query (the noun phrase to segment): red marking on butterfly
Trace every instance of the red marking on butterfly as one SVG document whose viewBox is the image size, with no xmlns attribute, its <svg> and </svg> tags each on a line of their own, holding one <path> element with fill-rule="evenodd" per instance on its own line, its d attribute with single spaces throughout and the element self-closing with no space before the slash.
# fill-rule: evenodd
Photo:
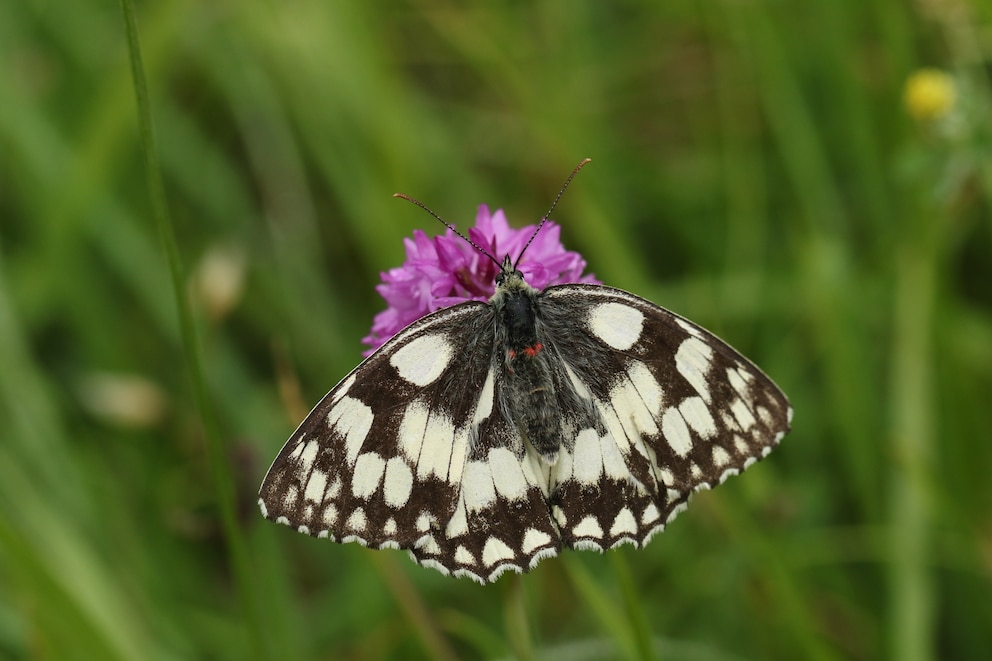
<svg viewBox="0 0 992 661">
<path fill-rule="evenodd" d="M 526 347 L 522 350 L 524 355 L 530 358 L 534 357 L 544 348 L 542 343 L 536 343 L 534 346 Z M 515 359 L 517 356 L 517 352 L 513 349 L 509 349 L 508 352 L 510 359 Z"/>
<path fill-rule="evenodd" d="M 525 355 L 532 358 L 538 354 L 543 348 L 543 343 L 537 343 L 530 347 L 526 347 L 524 350 Z"/>
</svg>

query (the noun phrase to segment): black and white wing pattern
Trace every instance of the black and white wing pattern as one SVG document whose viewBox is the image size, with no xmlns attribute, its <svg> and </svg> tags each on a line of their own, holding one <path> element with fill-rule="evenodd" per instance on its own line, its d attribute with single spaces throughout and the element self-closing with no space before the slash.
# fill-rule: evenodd
<svg viewBox="0 0 992 661">
<path fill-rule="evenodd" d="M 356 368 L 321 400 L 281 450 L 261 486 L 259 503 L 264 516 L 311 535 L 378 548 L 405 548 L 417 563 L 487 584 L 507 571 L 524 572 L 564 548 L 605 550 L 626 543 L 643 546 L 684 508 L 693 492 L 715 486 L 768 454 L 788 431 L 792 413 L 787 397 L 756 366 L 708 331 L 635 295 L 604 286 L 575 284 L 550 287 L 541 292 L 529 287 L 506 260 L 490 303 L 468 302 L 433 313 L 407 327 Z"/>
<path fill-rule="evenodd" d="M 542 295 L 542 315 L 546 329 L 577 393 L 593 404 L 595 425 L 579 432 L 571 445 L 567 444 L 554 470 L 547 471 L 552 515 L 565 546 L 603 550 L 628 542 L 641 548 L 684 509 L 692 493 L 714 487 L 768 455 L 790 429 L 792 410 L 787 397 L 760 369 L 712 333 L 679 316 L 630 293 L 604 286 L 565 285 L 547 288 Z"/>
</svg>

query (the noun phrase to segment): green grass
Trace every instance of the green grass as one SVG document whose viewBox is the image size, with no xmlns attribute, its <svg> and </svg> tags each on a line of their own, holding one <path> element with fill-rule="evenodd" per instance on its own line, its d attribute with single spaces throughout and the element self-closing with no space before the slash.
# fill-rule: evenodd
<svg viewBox="0 0 992 661">
<path fill-rule="evenodd" d="M 992 646 L 992 442 L 992 156 L 989 15 L 962 3 L 833 2 L 515 3 L 474 9 L 429 2 L 139 3 L 136 12 L 148 104 L 139 112 L 124 14 L 116 3 L 0 3 L 0 655 L 12 659 L 323 658 L 423 658 L 908 659 L 974 658 Z M 407 192 L 464 227 L 480 202 L 505 209 L 516 226 L 536 221 L 580 159 L 592 157 L 556 210 L 566 246 L 582 253 L 601 280 L 652 299 L 713 329 L 761 365 L 792 397 L 795 430 L 769 459 L 708 494 L 644 550 L 569 554 L 486 588 L 413 566 L 403 555 L 314 540 L 261 520 L 253 501 L 266 466 L 307 409 L 359 360 L 360 343 L 381 303 L 374 291 L 379 272 L 402 262 L 402 238 L 437 223 L 391 193 Z M 936 121 L 913 120 L 902 101 L 906 79 L 924 65 L 946 70 L 958 86 L 952 114 Z M 211 302 L 197 285 L 209 256 L 220 254 L 245 281 L 229 307 Z"/>
</svg>

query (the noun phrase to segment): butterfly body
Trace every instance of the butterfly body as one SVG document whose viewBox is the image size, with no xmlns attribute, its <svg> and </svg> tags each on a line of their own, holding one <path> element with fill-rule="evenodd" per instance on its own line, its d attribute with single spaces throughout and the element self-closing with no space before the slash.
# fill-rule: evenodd
<svg viewBox="0 0 992 661">
<path fill-rule="evenodd" d="M 525 571 L 564 548 L 607 549 L 626 543 L 643 546 L 684 508 L 692 493 L 718 484 L 766 455 L 790 428 L 791 408 L 784 394 L 757 367 L 712 334 L 673 313 L 627 292 L 599 285 L 569 284 L 538 290 L 529 286 L 506 258 L 490 302 L 467 302 L 435 312 L 409 325 L 368 358 L 322 399 L 281 450 L 261 486 L 259 503 L 264 515 L 308 534 L 380 548 L 406 548 L 417 563 L 487 583 L 507 571 Z"/>
<path fill-rule="evenodd" d="M 556 462 L 559 449 L 566 440 L 563 425 L 570 407 L 560 405 L 558 394 L 566 395 L 566 400 L 575 400 L 560 390 L 569 387 L 554 377 L 554 364 L 545 348 L 545 343 L 550 341 L 544 330 L 540 315 L 540 292 L 526 284 L 521 273 L 514 271 L 508 257 L 497 280 L 497 291 L 490 302 L 494 312 L 494 335 L 496 339 L 495 357 L 506 356 L 502 369 L 497 365 L 495 370 L 502 372 L 503 389 L 510 419 L 515 423 L 523 439 L 532 446 L 546 463 L 552 465 Z"/>
</svg>

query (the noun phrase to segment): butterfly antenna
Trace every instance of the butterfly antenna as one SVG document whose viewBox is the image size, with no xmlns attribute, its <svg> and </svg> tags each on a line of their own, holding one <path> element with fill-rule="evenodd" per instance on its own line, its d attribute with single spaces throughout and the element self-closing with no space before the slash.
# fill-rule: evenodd
<svg viewBox="0 0 992 661">
<path fill-rule="evenodd" d="M 591 159 L 585 157 L 576 167 L 568 177 L 559 191 L 546 215 L 541 220 L 539 224 L 518 256 L 514 266 L 515 271 L 520 262 L 524 253 L 531 244 L 543 227 L 556 207 L 559 201 L 572 180 L 576 175 Z"/>
<path fill-rule="evenodd" d="M 485 249 L 481 247 L 465 235 L 460 232 L 455 226 L 447 222 L 431 209 L 418 200 L 402 193 L 395 193 L 392 197 L 403 199 L 418 206 L 427 212 L 446 227 L 464 240 L 477 250 L 488 258 L 501 268 L 501 263 Z"/>
</svg>

